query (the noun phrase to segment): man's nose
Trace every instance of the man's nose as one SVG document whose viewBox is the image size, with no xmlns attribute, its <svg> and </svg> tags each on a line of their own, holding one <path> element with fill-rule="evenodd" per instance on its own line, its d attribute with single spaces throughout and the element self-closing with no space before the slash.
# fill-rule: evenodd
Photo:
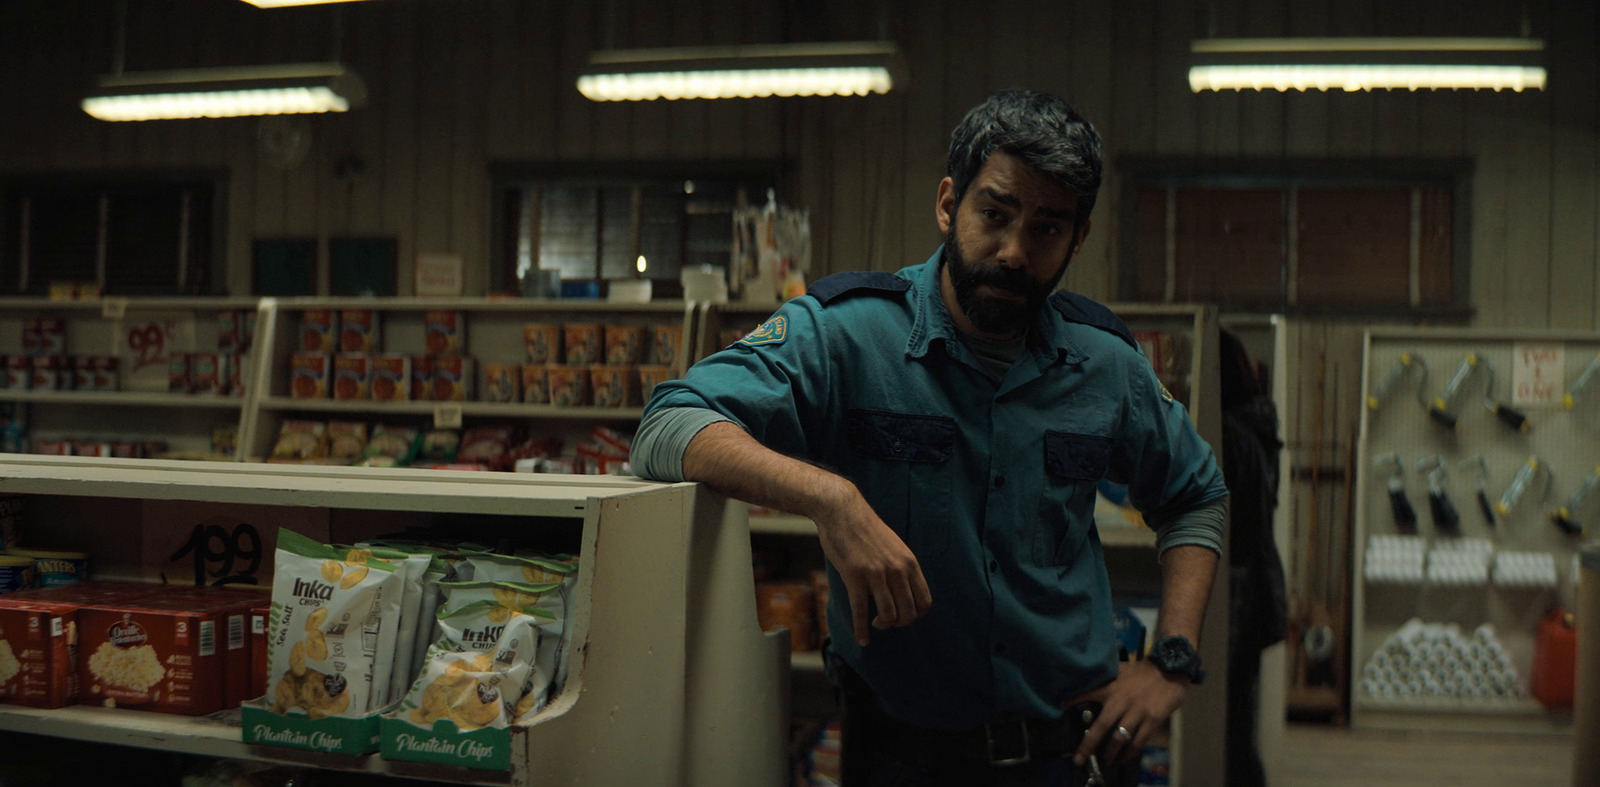
<svg viewBox="0 0 1600 787">
<path fill-rule="evenodd" d="M 1027 267 L 1028 259 L 1026 244 L 1022 228 L 1019 224 L 1003 231 L 997 260 L 1001 265 L 1013 269 L 1023 269 Z"/>
</svg>

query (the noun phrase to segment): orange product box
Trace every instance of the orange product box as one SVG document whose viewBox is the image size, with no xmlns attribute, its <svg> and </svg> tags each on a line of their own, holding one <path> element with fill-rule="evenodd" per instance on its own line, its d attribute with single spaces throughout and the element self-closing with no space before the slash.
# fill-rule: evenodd
<svg viewBox="0 0 1600 787">
<path fill-rule="evenodd" d="M 223 677 L 223 708 L 236 707 L 246 700 L 261 695 L 264 691 L 252 694 L 252 644 L 250 636 L 252 611 L 261 606 L 270 606 L 270 589 L 251 586 L 205 587 L 168 587 L 162 598 L 187 600 L 197 610 L 216 610 L 223 616 L 217 633 L 218 648 L 224 652 Z"/>
<path fill-rule="evenodd" d="M 550 391 L 548 373 L 548 369 L 545 365 L 535 364 L 524 364 L 521 368 L 521 379 L 522 401 L 529 404 L 548 404 L 550 400 Z"/>
<path fill-rule="evenodd" d="M 568 323 L 563 325 L 563 356 L 567 364 L 577 366 L 586 366 L 602 362 L 604 348 L 603 327 L 597 324 L 586 324 Z"/>
<path fill-rule="evenodd" d="M 301 352 L 322 353 L 331 353 L 335 351 L 338 328 L 338 314 L 333 310 L 306 310 L 302 315 L 299 349 Z"/>
<path fill-rule="evenodd" d="M 426 401 L 432 398 L 432 384 L 434 368 L 433 357 L 428 355 L 412 355 L 411 360 L 410 399 L 414 401 Z"/>
<path fill-rule="evenodd" d="M 485 363 L 485 400 L 491 402 L 511 403 L 520 401 L 521 364 Z"/>
<path fill-rule="evenodd" d="M 424 348 L 428 355 L 452 355 L 461 353 L 464 345 L 464 318 L 462 312 L 449 310 L 429 310 L 424 312 Z"/>
<path fill-rule="evenodd" d="M 412 357 L 402 354 L 378 354 L 371 357 L 372 362 L 370 387 L 371 397 L 374 401 L 408 401 L 412 392 Z"/>
<path fill-rule="evenodd" d="M 353 353 L 334 356 L 333 367 L 333 399 L 346 401 L 371 399 L 370 392 L 372 368 L 372 357 L 366 354 Z"/>
<path fill-rule="evenodd" d="M 339 352 L 348 353 L 375 353 L 381 347 L 380 330 L 380 319 L 377 312 L 367 309 L 344 309 L 339 313 Z"/>
<path fill-rule="evenodd" d="M 647 335 L 644 327 L 632 325 L 608 325 L 604 325 L 604 363 L 612 365 L 636 365 L 642 360 Z"/>
<path fill-rule="evenodd" d="M 79 702 L 80 685 L 77 672 L 77 604 L 19 599 L 14 595 L 0 597 L 0 701 L 40 708 L 58 708 Z"/>
<path fill-rule="evenodd" d="M 325 353 L 311 352 L 301 352 L 292 354 L 290 361 L 290 396 L 295 399 L 309 399 L 326 398 L 329 391 L 333 357 Z"/>
<path fill-rule="evenodd" d="M 433 367 L 431 379 L 432 401 L 465 401 L 470 399 L 473 376 L 473 359 L 463 356 L 435 356 L 433 360 Z"/>
<path fill-rule="evenodd" d="M 196 609 L 193 600 L 156 595 L 123 603 L 88 604 L 79 610 L 80 658 L 79 662 L 80 703 L 188 715 L 203 715 L 222 709 L 225 692 L 226 651 L 219 644 L 219 629 L 225 635 L 226 617 L 219 609 Z"/>
</svg>

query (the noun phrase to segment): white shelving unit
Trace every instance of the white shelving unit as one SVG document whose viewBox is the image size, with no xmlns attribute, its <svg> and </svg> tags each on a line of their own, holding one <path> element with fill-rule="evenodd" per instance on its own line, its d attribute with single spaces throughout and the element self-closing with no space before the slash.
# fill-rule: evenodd
<svg viewBox="0 0 1600 787">
<path fill-rule="evenodd" d="M 131 389 L 123 369 L 122 391 L 43 390 L 0 388 L 0 401 L 27 404 L 29 437 L 46 440 L 79 439 L 101 442 L 154 439 L 166 440 L 170 450 L 192 454 L 209 453 L 215 428 L 243 426 L 247 398 Z M 165 379 L 169 352 L 213 352 L 217 349 L 218 315 L 224 311 L 243 312 L 256 309 L 256 299 L 217 297 L 105 298 L 96 300 L 56 301 L 39 298 L 0 297 L 0 355 L 21 355 L 23 324 L 33 318 L 58 318 L 66 323 L 66 355 L 124 356 L 127 332 L 160 325 L 159 337 L 173 344 L 150 350 L 154 373 Z"/>
<path fill-rule="evenodd" d="M 528 528 L 576 526 L 581 564 L 569 625 L 573 628 L 570 675 L 564 691 L 528 725 L 513 728 L 511 770 L 505 773 L 387 761 L 376 755 L 353 757 L 243 744 L 236 716 L 189 717 L 82 706 L 47 711 L 0 704 L 0 730 L 219 757 L 266 761 L 466 784 L 521 785 L 591 784 L 600 785 L 781 785 L 785 783 L 787 635 L 762 635 L 756 622 L 745 509 L 693 484 L 657 484 L 619 477 L 546 476 L 415 470 L 0 455 L 0 493 L 31 495 L 45 509 L 89 505 L 113 515 L 78 525 L 112 543 L 145 525 L 140 515 L 149 501 L 177 501 L 284 510 L 372 511 L 405 516 L 492 516 Z"/>
<path fill-rule="evenodd" d="M 560 407 L 519 403 L 410 401 L 382 402 L 291 398 L 288 389 L 289 357 L 296 351 L 301 316 L 308 310 L 368 309 L 377 313 L 383 351 L 422 355 L 424 346 L 423 313 L 440 309 L 463 314 L 462 354 L 475 359 L 475 376 L 471 397 L 481 398 L 485 363 L 520 363 L 524 359 L 523 326 L 529 322 L 609 323 L 646 326 L 671 323 L 680 327 L 683 336 L 676 369 L 679 374 L 690 362 L 697 304 L 673 301 L 630 304 L 580 300 L 516 299 L 267 298 L 261 303 L 258 333 L 268 344 L 255 360 L 257 377 L 264 381 L 247 407 L 240 443 L 242 456 L 248 460 L 268 456 L 283 419 L 325 417 L 399 419 L 422 425 L 452 426 L 460 418 L 534 421 L 563 437 L 575 425 L 635 423 L 642 416 L 642 406 L 614 407 Z"/>
</svg>

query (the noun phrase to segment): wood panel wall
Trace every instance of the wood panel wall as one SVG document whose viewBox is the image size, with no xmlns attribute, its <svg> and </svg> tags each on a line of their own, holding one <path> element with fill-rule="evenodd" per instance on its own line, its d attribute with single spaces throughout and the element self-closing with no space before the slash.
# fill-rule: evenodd
<svg viewBox="0 0 1600 787">
<path fill-rule="evenodd" d="M 469 292 L 495 289 L 488 273 L 491 162 L 780 161 L 791 165 L 790 201 L 811 208 L 819 271 L 895 268 L 924 259 L 938 241 L 932 209 L 949 129 L 968 107 L 996 88 L 1023 84 L 1067 95 L 1101 129 L 1111 164 L 1088 243 L 1065 285 L 1100 299 L 1116 299 L 1120 197 L 1116 161 L 1123 156 L 1234 157 L 1277 160 L 1420 157 L 1473 160 L 1470 212 L 1471 324 L 1481 327 L 1600 329 L 1600 9 L 1588 0 L 1108 0 L 1036 2 L 1017 0 L 772 0 L 579 0 L 399 0 L 261 11 L 236 0 L 4 0 L 0 13 L 0 174 L 174 167 L 224 170 L 230 178 L 226 211 L 226 283 L 230 294 L 248 293 L 250 242 L 261 236 L 393 235 L 399 239 L 402 293 L 410 288 L 409 262 L 418 251 L 456 251 L 467 259 Z M 1213 36 L 1431 35 L 1522 36 L 1546 39 L 1551 86 L 1545 92 L 1306 93 L 1190 94 L 1185 79 L 1188 41 Z M 572 83 L 591 48 L 881 38 L 897 40 L 909 58 L 910 84 L 888 97 L 599 105 L 581 98 Z M 309 118 L 314 143 L 304 163 L 275 167 L 259 151 L 256 119 L 109 124 L 81 113 L 77 101 L 97 75 L 111 71 L 120 27 L 127 70 L 341 59 L 364 76 L 371 98 L 363 111 Z M 1361 324 L 1328 318 L 1296 325 L 1289 440 L 1301 461 L 1338 464 L 1358 414 Z M 359 178 L 338 178 L 335 163 L 353 154 L 368 164 Z M 1296 510 L 1314 505 L 1297 489 Z"/>
</svg>

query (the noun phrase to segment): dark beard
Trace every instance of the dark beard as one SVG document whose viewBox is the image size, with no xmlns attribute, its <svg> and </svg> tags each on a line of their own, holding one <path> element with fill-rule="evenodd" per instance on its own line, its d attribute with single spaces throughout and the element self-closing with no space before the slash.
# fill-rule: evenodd
<svg viewBox="0 0 1600 787">
<path fill-rule="evenodd" d="M 953 289 L 962 312 L 977 330 L 986 334 L 1013 335 L 1024 333 L 1032 324 L 1066 269 L 1065 263 L 1049 285 L 1041 285 L 1024 271 L 996 265 L 979 267 L 970 265 L 960 247 L 953 224 L 946 234 L 944 250 L 944 262 L 949 268 Z M 1020 294 L 1026 297 L 1026 303 L 1020 306 L 1014 301 L 998 298 L 986 298 L 978 294 L 978 288 L 983 285 Z"/>
</svg>

